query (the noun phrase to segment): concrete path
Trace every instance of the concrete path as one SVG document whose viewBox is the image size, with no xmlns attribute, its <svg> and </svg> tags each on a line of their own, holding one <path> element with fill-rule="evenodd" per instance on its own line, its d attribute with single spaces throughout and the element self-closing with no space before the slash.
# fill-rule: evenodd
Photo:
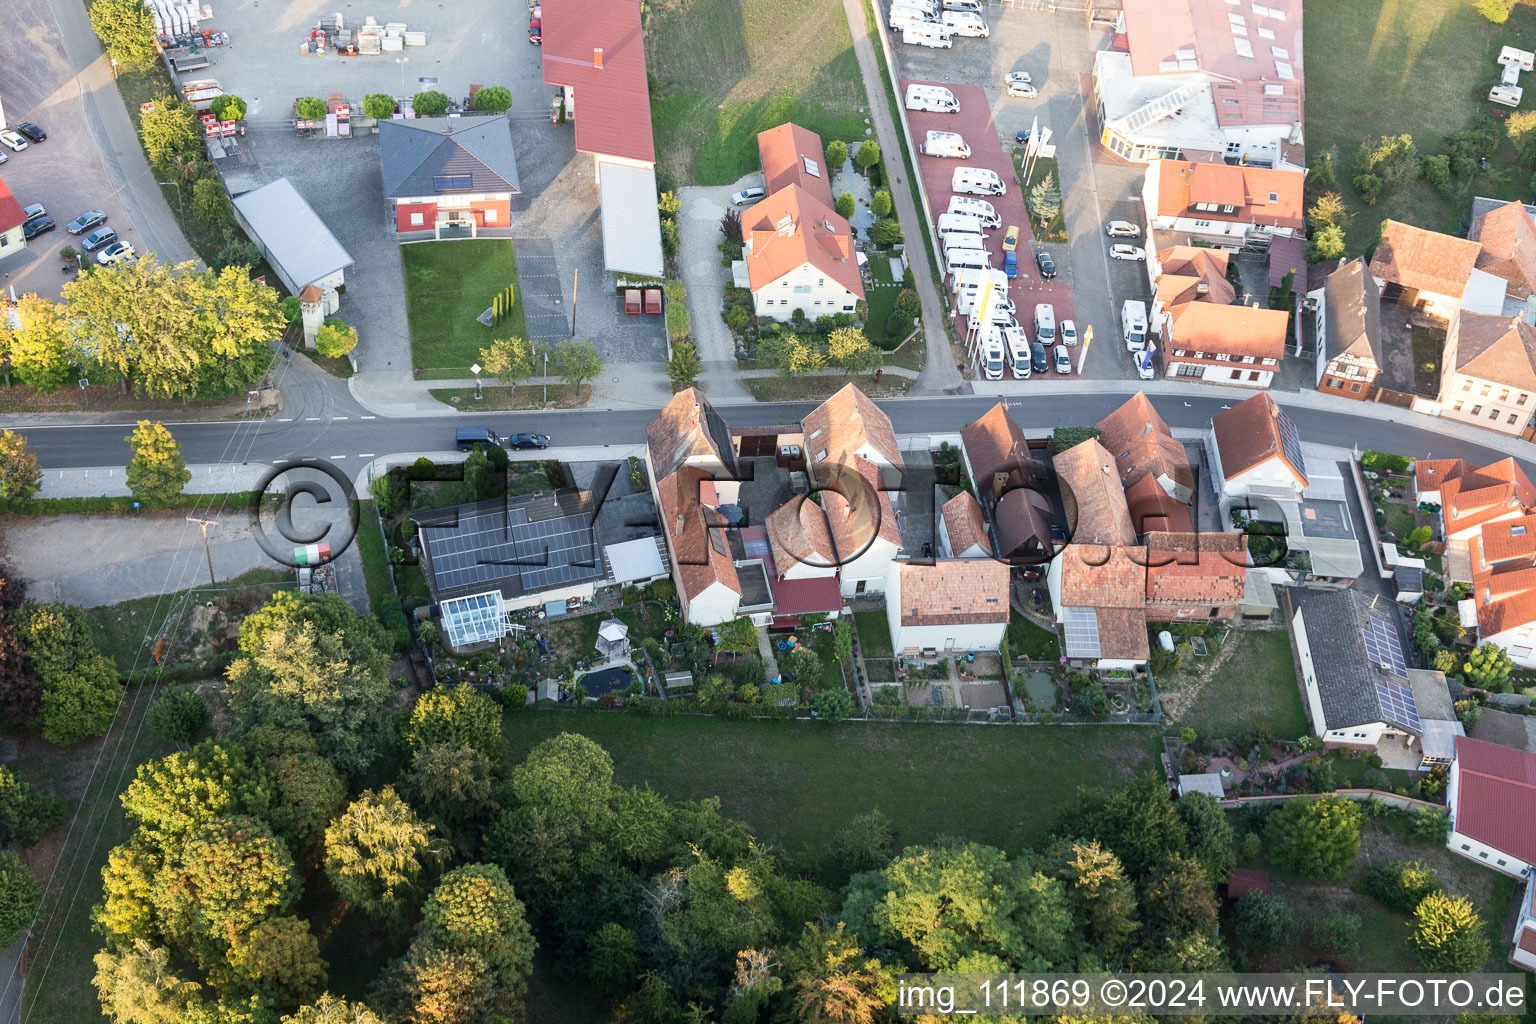
<svg viewBox="0 0 1536 1024">
<path fill-rule="evenodd" d="M 722 266 L 718 245 L 722 239 L 719 225 L 733 191 L 761 183 L 761 174 L 753 173 L 728 186 L 695 186 L 678 190 L 684 203 L 679 221 L 680 243 L 679 261 L 681 278 L 688 290 L 687 303 L 703 369 L 698 385 L 713 401 L 736 400 L 751 401 L 751 395 L 742 383 L 733 336 L 721 317 L 729 269 Z"/>
<path fill-rule="evenodd" d="M 891 118 L 885 83 L 876 60 L 861 0 L 842 0 L 863 80 L 877 140 L 885 156 L 896 213 L 908 240 L 906 254 L 913 271 L 915 286 L 922 303 L 922 319 L 928 350 L 927 364 L 912 394 L 933 394 L 963 387 L 965 383 L 956 367 L 950 347 L 947 326 L 942 314 L 943 306 L 934 282 L 935 272 L 919 233 L 926 229 L 926 221 L 914 203 L 907 180 L 898 127 Z"/>
</svg>

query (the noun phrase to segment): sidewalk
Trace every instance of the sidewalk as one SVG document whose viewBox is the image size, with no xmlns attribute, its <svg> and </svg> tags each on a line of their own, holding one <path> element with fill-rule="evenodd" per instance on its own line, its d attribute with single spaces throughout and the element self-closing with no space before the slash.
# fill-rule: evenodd
<svg viewBox="0 0 1536 1024">
<path fill-rule="evenodd" d="M 476 382 L 474 378 L 435 380 L 416 379 L 410 372 L 359 373 L 347 381 L 351 397 L 373 415 L 390 418 L 440 417 L 458 412 L 475 411 L 469 407 L 459 409 L 431 397 L 431 390 L 473 388 Z M 620 409 L 660 409 L 672 398 L 670 385 L 664 374 L 658 376 L 657 367 L 651 364 L 613 364 L 604 366 L 602 376 L 591 381 L 592 395 L 587 405 L 572 408 L 596 411 L 614 411 Z M 565 383 L 561 377 L 530 377 L 516 387 L 524 388 Z M 481 377 L 483 388 L 504 386 L 490 378 Z M 503 410 L 495 414 L 537 413 L 542 410 Z"/>
</svg>

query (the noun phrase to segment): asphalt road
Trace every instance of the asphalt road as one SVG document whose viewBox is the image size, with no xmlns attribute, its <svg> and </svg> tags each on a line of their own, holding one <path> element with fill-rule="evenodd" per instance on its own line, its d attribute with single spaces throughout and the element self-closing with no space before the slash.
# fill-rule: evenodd
<svg viewBox="0 0 1536 1024">
<path fill-rule="evenodd" d="M 643 442 L 645 425 L 655 416 L 654 410 L 616 411 L 596 415 L 580 410 L 571 412 L 490 414 L 472 419 L 464 415 L 394 420 L 354 415 L 276 421 L 169 423 L 189 464 L 231 463 L 345 457 L 347 463 L 394 454 L 433 452 L 451 448 L 454 428 L 482 424 L 504 434 L 522 430 L 549 433 L 555 446 L 629 446 Z M 1484 463 L 1505 457 L 1492 434 L 1488 444 L 1475 444 L 1401 423 L 1289 405 L 1286 409 L 1307 442 L 1409 453 L 1416 456 L 1461 457 Z M 126 465 L 130 455 L 121 423 L 18 427 L 45 470 Z M 1013 403 L 1012 414 L 1027 432 L 1040 435 L 1056 426 L 1090 426 L 1126 400 L 1123 393 L 1035 395 Z M 900 434 L 953 433 L 997 402 L 993 397 L 946 397 L 896 399 L 880 403 Z M 1172 428 L 1202 429 L 1231 401 L 1223 397 L 1157 396 L 1158 410 Z M 796 422 L 813 408 L 812 404 L 756 404 L 716 407 L 734 427 Z"/>
</svg>

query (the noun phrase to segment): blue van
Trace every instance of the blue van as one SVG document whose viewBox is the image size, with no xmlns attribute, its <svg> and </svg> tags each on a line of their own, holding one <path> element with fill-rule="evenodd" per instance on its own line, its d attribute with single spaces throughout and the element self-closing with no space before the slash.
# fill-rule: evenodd
<svg viewBox="0 0 1536 1024">
<path fill-rule="evenodd" d="M 467 453 L 472 451 L 475 444 L 480 444 L 484 447 L 496 446 L 498 442 L 495 433 L 488 428 L 457 428 L 456 433 L 456 447 L 458 451 Z"/>
</svg>

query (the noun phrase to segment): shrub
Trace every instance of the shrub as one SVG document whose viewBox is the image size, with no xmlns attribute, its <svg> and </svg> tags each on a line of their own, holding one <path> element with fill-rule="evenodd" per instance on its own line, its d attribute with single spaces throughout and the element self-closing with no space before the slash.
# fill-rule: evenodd
<svg viewBox="0 0 1536 1024">
<path fill-rule="evenodd" d="M 817 693 L 812 701 L 812 706 L 823 720 L 830 722 L 838 722 L 849 716 L 854 711 L 854 701 L 851 695 L 842 689 L 827 689 Z"/>
<path fill-rule="evenodd" d="M 159 695 L 147 710 L 145 722 L 152 731 L 174 742 L 190 742 L 208 725 L 210 714 L 202 698 L 185 686 L 171 686 Z"/>
<path fill-rule="evenodd" d="M 843 141 L 834 139 L 826 145 L 826 157 L 828 166 L 835 171 L 840 168 L 847 162 L 848 154 L 847 144 Z"/>
<path fill-rule="evenodd" d="M 1364 203 L 1371 206 L 1375 205 L 1380 198 L 1382 190 L 1382 180 L 1373 174 L 1367 173 L 1356 176 L 1353 180 L 1353 185 Z"/>
<path fill-rule="evenodd" d="M 895 245 L 901 242 L 903 237 L 899 222 L 892 217 L 878 219 L 870 229 L 870 238 L 875 244 L 883 246 Z"/>
<path fill-rule="evenodd" d="M 501 692 L 501 699 L 504 706 L 513 709 L 520 709 L 526 706 L 529 689 L 526 685 L 513 683 L 509 683 L 504 686 Z"/>
<path fill-rule="evenodd" d="M 1273 950 L 1284 946 L 1293 936 L 1296 930 L 1294 913 L 1290 905 L 1262 890 L 1254 889 L 1243 894 L 1233 909 L 1232 920 L 1237 936 L 1250 947 L 1261 950 Z"/>
<path fill-rule="evenodd" d="M 419 481 L 431 480 L 435 477 L 437 470 L 435 463 L 429 458 L 425 456 L 419 456 L 411 466 L 410 473 L 412 479 Z"/>
<path fill-rule="evenodd" d="M 1475 0 L 1474 5 L 1480 14 L 1491 23 L 1498 24 L 1503 24 L 1508 20 L 1516 0 Z"/>
<path fill-rule="evenodd" d="M 835 201 L 835 210 L 837 214 L 845 219 L 851 218 L 856 210 L 856 201 L 854 196 L 850 193 L 844 192 L 837 197 Z"/>
<path fill-rule="evenodd" d="M 1375 864 L 1366 876 L 1365 884 L 1367 893 L 1388 908 L 1404 914 L 1410 913 L 1428 895 L 1442 890 L 1442 884 L 1435 870 L 1421 862 L 1390 859 Z"/>
<path fill-rule="evenodd" d="M 752 318 L 751 312 L 745 306 L 730 306 L 723 313 L 724 322 L 734 330 L 740 331 L 745 329 L 750 325 Z"/>
<path fill-rule="evenodd" d="M 1339 912 L 1321 916 L 1312 921 L 1312 943 L 1320 952 L 1333 957 L 1345 957 L 1354 955 L 1359 949 L 1361 922 L 1357 915 Z"/>
<path fill-rule="evenodd" d="M 439 91 L 433 90 L 416 93 L 412 99 L 412 109 L 418 116 L 429 117 L 437 117 L 445 114 L 451 101 L 447 95 Z"/>
<path fill-rule="evenodd" d="M 392 95 L 380 93 L 365 94 L 363 101 L 363 111 L 366 116 L 375 120 L 387 120 L 391 118 L 396 108 L 396 101 Z"/>
<path fill-rule="evenodd" d="M 887 189 L 881 188 L 874 193 L 871 203 L 871 211 L 877 218 L 891 215 L 893 208 L 893 200 L 891 192 Z"/>
<path fill-rule="evenodd" d="M 691 334 L 691 317 L 686 306 L 680 302 L 667 304 L 666 313 L 666 323 L 669 336 L 675 342 L 685 339 Z"/>
<path fill-rule="evenodd" d="M 1441 154 L 1424 158 L 1421 164 L 1420 173 L 1423 180 L 1437 189 L 1442 189 L 1451 183 L 1450 156 Z"/>
<path fill-rule="evenodd" d="M 231 120 L 236 121 L 243 120 L 247 110 L 247 102 L 238 96 L 225 94 L 213 98 L 210 105 L 210 111 L 218 120 L 223 121 Z"/>
<path fill-rule="evenodd" d="M 475 110 L 496 113 L 501 113 L 507 110 L 512 105 L 512 94 L 506 86 L 484 86 L 477 91 L 471 103 Z"/>
<path fill-rule="evenodd" d="M 315 345 L 317 354 L 324 358 L 340 358 L 345 356 L 355 348 L 358 342 L 358 336 L 356 330 L 339 319 L 333 317 L 326 320 L 316 334 Z"/>
<path fill-rule="evenodd" d="M 881 152 L 878 143 L 871 139 L 866 139 L 861 144 L 853 159 L 857 166 L 866 172 L 878 164 L 881 158 Z"/>
<path fill-rule="evenodd" d="M 1402 455 L 1374 450 L 1368 450 L 1361 454 L 1361 465 L 1365 468 L 1384 473 L 1406 473 L 1410 465 L 1410 461 L 1408 457 Z"/>
<path fill-rule="evenodd" d="M 1337 259 L 1344 255 L 1346 244 L 1346 238 L 1343 228 L 1335 224 L 1327 224 L 1313 231 L 1306 243 L 1306 258 L 1313 263 Z"/>
<path fill-rule="evenodd" d="M 295 104 L 295 115 L 302 120 L 319 120 L 326 118 L 327 110 L 325 102 L 319 98 L 310 96 L 298 99 Z"/>
</svg>

